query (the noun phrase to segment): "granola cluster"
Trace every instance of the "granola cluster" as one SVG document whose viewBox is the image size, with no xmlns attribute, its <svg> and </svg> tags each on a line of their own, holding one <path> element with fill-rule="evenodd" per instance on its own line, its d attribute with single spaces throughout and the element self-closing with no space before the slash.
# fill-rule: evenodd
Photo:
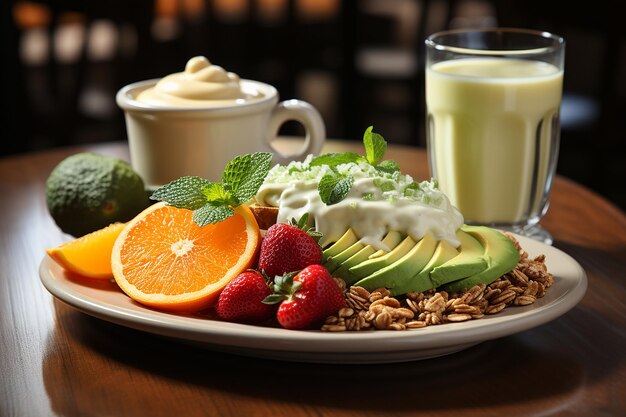
<svg viewBox="0 0 626 417">
<path fill-rule="evenodd" d="M 368 330 L 401 330 L 412 329 L 452 322 L 461 322 L 497 313 L 509 306 L 522 306 L 531 304 L 545 295 L 546 290 L 553 284 L 554 278 L 547 270 L 545 263 L 545 256 L 541 255 L 531 259 L 511 234 L 506 235 L 515 245 L 520 254 L 520 260 L 514 269 L 489 285 L 478 285 L 458 293 L 449 293 L 433 289 L 425 292 L 412 292 L 400 297 L 392 297 L 387 289 L 381 287 L 371 292 L 360 286 L 347 287 L 343 280 L 336 278 L 339 285 L 343 288 L 347 306 L 339 311 L 337 315 L 328 317 L 320 330 L 334 332 Z"/>
</svg>

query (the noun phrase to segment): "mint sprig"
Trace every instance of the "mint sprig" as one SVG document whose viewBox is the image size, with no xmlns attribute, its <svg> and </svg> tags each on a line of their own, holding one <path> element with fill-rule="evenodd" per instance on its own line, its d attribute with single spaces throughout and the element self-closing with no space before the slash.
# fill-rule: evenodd
<svg viewBox="0 0 626 417">
<path fill-rule="evenodd" d="M 399 165 L 396 161 L 390 160 L 383 160 L 382 162 L 378 163 L 375 167 L 377 170 L 390 174 L 400 171 L 400 169 Z"/>
<path fill-rule="evenodd" d="M 203 206 L 207 203 L 207 198 L 206 191 L 210 188 L 212 183 L 208 180 L 198 177 L 187 176 L 175 180 L 164 186 L 157 189 L 150 197 L 153 200 L 160 201 L 164 201 L 173 206 L 179 208 L 186 208 L 190 210 L 196 210 Z"/>
<path fill-rule="evenodd" d="M 222 179 L 222 183 L 225 191 L 230 193 L 238 199 L 240 204 L 249 200 L 255 195 L 262 184 L 271 167 L 272 153 L 258 153 L 241 155 L 236 157 L 226 165 Z"/>
<path fill-rule="evenodd" d="M 333 205 L 343 200 L 347 196 L 351 189 L 354 179 L 351 175 L 334 173 L 324 175 L 321 179 L 318 185 L 318 190 L 321 200 L 327 205 Z"/>
<path fill-rule="evenodd" d="M 342 153 L 328 153 L 320 155 L 316 157 L 310 162 L 309 166 L 316 166 L 327 165 L 331 167 L 334 167 L 339 165 L 348 163 L 367 162 L 367 160 L 359 154 L 351 152 L 346 152 Z"/>
<path fill-rule="evenodd" d="M 364 133 L 363 140 L 364 145 L 366 154 L 366 158 L 369 163 L 374 166 L 378 165 L 382 159 L 385 153 L 387 148 L 387 144 L 384 138 L 380 134 L 373 132 L 373 126 L 369 126 Z"/>
<path fill-rule="evenodd" d="M 363 142 L 365 150 L 365 157 L 353 152 L 337 153 L 329 153 L 318 156 L 312 159 L 309 166 L 316 166 L 327 165 L 332 169 L 332 173 L 324 175 L 320 181 L 318 187 L 318 191 L 323 202 L 328 205 L 336 204 L 345 198 L 350 191 L 354 180 L 352 176 L 338 173 L 335 168 L 339 165 L 349 163 L 368 163 L 381 172 L 391 174 L 401 171 L 398 163 L 392 160 L 382 160 L 387 149 L 387 143 L 381 135 L 373 131 L 373 126 L 369 126 L 364 133 L 363 138 Z"/>
<path fill-rule="evenodd" d="M 150 198 L 157 201 L 163 201 L 178 208 L 193 210 L 193 220 L 200 226 L 217 223 L 226 219 L 234 214 L 234 208 L 245 203 L 253 197 L 261 186 L 271 167 L 272 153 L 259 152 L 252 154 L 241 155 L 236 157 L 226 165 L 222 178 L 222 182 L 214 182 L 195 176 L 182 177 L 161 187 L 154 192 Z"/>
</svg>

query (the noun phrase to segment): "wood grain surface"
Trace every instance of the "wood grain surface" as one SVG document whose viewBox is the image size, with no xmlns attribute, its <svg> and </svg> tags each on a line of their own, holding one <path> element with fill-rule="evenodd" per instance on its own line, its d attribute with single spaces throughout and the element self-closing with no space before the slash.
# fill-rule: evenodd
<svg viewBox="0 0 626 417">
<path fill-rule="evenodd" d="M 322 365 L 287 363 L 241 357 L 190 346 L 98 320 L 80 312 L 53 298 L 40 283 L 37 269 L 46 249 L 68 240 L 49 217 L 45 203 L 44 182 L 53 167 L 66 156 L 86 149 L 128 159 L 127 145 L 119 143 L 66 149 L 0 159 L 0 413 L 0 417 L 28 416 L 347 416 L 622 416 L 626 410 L 626 215 L 596 194 L 566 179 L 556 178 L 550 209 L 542 224 L 555 235 L 555 246 L 573 256 L 585 268 L 590 282 L 587 294 L 577 307 L 553 322 L 515 335 L 487 342 L 453 355 L 430 360 L 390 365 Z M 387 156 L 398 161 L 404 171 L 419 179 L 427 178 L 428 168 L 423 150 L 391 146 Z M 352 149 L 358 144 L 330 142 L 325 151 Z"/>
</svg>

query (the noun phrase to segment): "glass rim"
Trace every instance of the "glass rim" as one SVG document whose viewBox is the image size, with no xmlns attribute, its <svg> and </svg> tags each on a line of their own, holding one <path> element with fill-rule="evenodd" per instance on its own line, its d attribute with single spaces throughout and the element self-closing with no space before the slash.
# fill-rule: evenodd
<svg viewBox="0 0 626 417">
<path fill-rule="evenodd" d="M 463 54 L 480 55 L 500 55 L 504 56 L 511 55 L 533 55 L 550 53 L 562 48 L 565 43 L 564 38 L 551 32 L 538 30 L 504 27 L 492 27 L 490 28 L 462 29 L 447 30 L 436 32 L 428 36 L 425 41 L 426 46 L 439 51 Z M 545 39 L 552 40 L 552 44 L 547 46 L 534 48 L 506 49 L 482 49 L 470 48 L 446 45 L 435 40 L 444 36 L 462 34 L 464 33 L 508 33 L 530 35 Z"/>
</svg>

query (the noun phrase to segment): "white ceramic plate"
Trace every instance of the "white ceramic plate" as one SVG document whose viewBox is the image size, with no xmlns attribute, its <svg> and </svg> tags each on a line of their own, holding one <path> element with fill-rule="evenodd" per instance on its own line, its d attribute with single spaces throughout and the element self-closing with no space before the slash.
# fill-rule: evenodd
<svg viewBox="0 0 626 417">
<path fill-rule="evenodd" d="M 430 358 L 456 352 L 485 341 L 517 333 L 546 323 L 564 314 L 580 301 L 587 288 L 586 273 L 575 260 L 560 250 L 517 235 L 523 248 L 532 256 L 545 254 L 548 268 L 555 278 L 555 283 L 542 298 L 530 306 L 508 308 L 498 314 L 467 322 L 446 324 L 407 331 L 378 331 L 331 333 L 316 331 L 296 331 L 215 321 L 204 316 L 176 315 L 147 308 L 131 300 L 112 282 L 93 282 L 67 273 L 50 258 L 46 256 L 40 264 L 40 277 L 43 284 L 55 297 L 90 315 L 124 326 L 227 352 L 251 356 L 294 361 L 332 363 L 374 363 L 397 362 Z"/>
</svg>

